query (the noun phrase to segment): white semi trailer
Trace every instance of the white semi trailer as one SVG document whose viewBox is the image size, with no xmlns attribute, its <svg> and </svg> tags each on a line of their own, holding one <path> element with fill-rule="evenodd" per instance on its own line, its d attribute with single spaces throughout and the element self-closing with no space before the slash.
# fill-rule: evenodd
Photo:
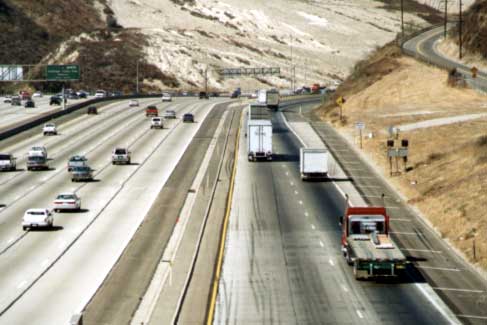
<svg viewBox="0 0 487 325">
<path fill-rule="evenodd" d="M 326 178 L 328 174 L 329 154 L 327 149 L 323 148 L 300 148 L 300 166 L 301 178 L 302 180 L 315 179 L 321 179 Z"/>
<path fill-rule="evenodd" d="M 272 150 L 272 124 L 270 120 L 248 120 L 247 128 L 248 161 L 255 161 L 261 159 L 272 160 L 273 151 Z"/>
</svg>

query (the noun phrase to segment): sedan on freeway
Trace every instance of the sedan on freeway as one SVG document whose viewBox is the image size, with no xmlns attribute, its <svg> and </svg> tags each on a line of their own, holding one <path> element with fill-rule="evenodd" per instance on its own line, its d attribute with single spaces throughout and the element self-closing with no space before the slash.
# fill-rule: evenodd
<svg viewBox="0 0 487 325">
<path fill-rule="evenodd" d="M 84 166 L 82 167 L 74 167 L 71 171 L 71 178 L 72 182 L 85 181 L 91 181 L 93 180 L 93 176 L 91 168 L 88 166 Z"/>
<path fill-rule="evenodd" d="M 68 166 L 68 171 L 70 172 L 76 167 L 87 167 L 87 158 L 81 155 L 74 155 L 76 156 L 72 156 L 68 161 L 67 168 Z"/>
<path fill-rule="evenodd" d="M 45 208 L 40 209 L 28 209 L 24 214 L 22 222 L 22 227 L 24 231 L 33 228 L 42 227 L 46 227 L 48 228 L 53 226 L 54 219 L 51 212 Z"/>
<path fill-rule="evenodd" d="M 183 115 L 183 121 L 184 123 L 188 122 L 190 123 L 194 123 L 194 115 L 190 113 L 187 113 Z"/>
<path fill-rule="evenodd" d="M 129 107 L 138 107 L 139 105 L 139 104 L 138 100 L 130 100 L 129 103 Z"/>
<path fill-rule="evenodd" d="M 55 212 L 59 212 L 63 210 L 80 210 L 81 208 L 81 199 L 75 194 L 77 193 L 62 193 L 58 195 L 54 201 L 54 210 Z"/>
<path fill-rule="evenodd" d="M 175 119 L 176 117 L 176 112 L 173 110 L 166 110 L 163 115 L 165 119 Z"/>
</svg>

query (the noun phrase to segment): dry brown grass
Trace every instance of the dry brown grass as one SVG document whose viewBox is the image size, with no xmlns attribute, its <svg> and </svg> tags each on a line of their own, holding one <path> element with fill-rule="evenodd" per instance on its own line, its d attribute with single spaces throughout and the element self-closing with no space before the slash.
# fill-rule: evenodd
<svg viewBox="0 0 487 325">
<path fill-rule="evenodd" d="M 410 153 L 408 165 L 410 171 L 394 177 L 389 177 L 388 162 L 385 153 L 388 126 L 416 122 L 436 118 L 475 113 L 487 113 L 487 97 L 468 89 L 450 88 L 447 84 L 447 72 L 417 62 L 409 58 L 394 57 L 386 60 L 393 60 L 394 70 L 374 69 L 375 63 L 385 59 L 384 54 L 375 54 L 370 66 L 364 61 L 361 71 L 378 72 L 378 78 L 367 74 L 355 76 L 355 80 L 345 82 L 347 91 L 342 93 L 348 100 L 344 107 L 344 112 L 347 123 L 339 124 L 337 110 L 330 105 L 315 112 L 324 119 L 330 121 L 344 134 L 350 138 L 355 136 L 353 126 L 356 121 L 364 121 L 367 128 L 366 133 L 373 132 L 374 138 L 364 140 L 364 151 L 379 167 L 397 189 L 430 220 L 440 233 L 462 251 L 468 259 L 472 260 L 472 242 L 475 235 L 477 239 L 477 263 L 487 270 L 487 241 L 483 240 L 487 235 L 487 216 L 485 212 L 487 205 L 487 118 L 436 127 L 418 129 L 400 134 L 400 138 L 408 138 L 410 145 Z M 385 53 L 391 51 L 385 48 Z M 367 87 L 362 86 L 369 83 Z"/>
</svg>

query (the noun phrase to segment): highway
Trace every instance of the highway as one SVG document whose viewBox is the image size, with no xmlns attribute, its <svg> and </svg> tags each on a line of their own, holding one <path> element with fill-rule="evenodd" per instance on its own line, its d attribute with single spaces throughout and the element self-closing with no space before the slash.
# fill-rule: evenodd
<svg viewBox="0 0 487 325">
<path fill-rule="evenodd" d="M 248 162 L 245 145 L 240 145 L 236 180 L 224 261 L 215 313 L 214 324 L 441 324 L 450 323 L 434 306 L 412 281 L 356 281 L 349 266 L 345 262 L 340 250 L 340 231 L 337 217 L 343 213 L 344 199 L 333 182 L 302 182 L 299 173 L 299 149 L 302 145 L 284 123 L 281 114 L 274 114 L 273 119 L 275 160 L 271 162 Z M 245 135 L 241 133 L 240 143 L 245 144 Z"/>
<path fill-rule="evenodd" d="M 140 108 L 128 108 L 128 100 L 102 106 L 98 115 L 80 115 L 59 124 L 59 136 L 44 137 L 39 133 L 18 135 L 16 141 L 9 141 L 7 145 L 0 144 L 0 151 L 12 153 L 18 157 L 17 165 L 18 171 L 0 174 L 0 195 L 3 208 L 0 213 L 0 268 L 2 275 L 0 282 L 0 324 L 66 324 L 73 314 L 80 312 L 98 289 L 143 220 L 158 194 L 176 166 L 202 123 L 182 123 L 181 119 L 166 121 L 164 130 L 150 130 L 150 119 L 146 118 L 143 109 L 148 103 L 156 103 L 161 110 L 169 107 L 176 110 L 178 117 L 187 112 L 195 113 L 196 122 L 203 121 L 217 101 L 196 101 L 192 99 L 178 99 L 171 103 L 161 103 L 159 99 L 142 99 Z M 74 191 L 82 198 L 82 211 L 70 213 L 54 213 L 54 229 L 22 232 L 21 221 L 25 209 L 36 207 L 54 208 L 52 202 L 57 194 L 66 191 Z M 94 171 L 95 181 L 87 183 L 72 183 L 66 168 L 68 157 L 76 154 L 84 154 Z M 49 171 L 29 172 L 25 171 L 25 157 L 29 147 L 40 144 L 47 146 L 51 167 Z M 112 166 L 111 161 L 111 151 L 116 146 L 128 146 L 132 152 L 132 164 L 128 166 Z"/>
<path fill-rule="evenodd" d="M 3 103 L 3 97 L 0 97 L 0 130 L 7 128 L 9 126 L 24 122 L 31 119 L 39 116 L 46 113 L 52 112 L 56 110 L 60 109 L 61 105 L 49 105 L 50 96 L 45 95 L 42 97 L 38 97 L 32 98 L 36 106 L 35 108 L 25 108 L 24 105 L 25 101 L 22 101 L 22 106 L 13 106 L 9 103 Z M 66 105 L 69 106 L 73 104 L 81 103 L 94 97 L 88 97 L 87 99 L 83 99 L 69 100 Z"/>
</svg>

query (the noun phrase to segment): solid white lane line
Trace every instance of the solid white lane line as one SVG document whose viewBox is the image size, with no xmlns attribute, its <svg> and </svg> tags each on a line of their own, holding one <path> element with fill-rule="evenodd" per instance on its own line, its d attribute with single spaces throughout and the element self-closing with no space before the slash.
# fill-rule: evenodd
<svg viewBox="0 0 487 325">
<path fill-rule="evenodd" d="M 47 259 L 46 259 L 41 263 L 41 267 L 44 267 L 48 265 L 49 264 L 49 260 Z"/>
<path fill-rule="evenodd" d="M 422 269 L 427 269 L 443 271 L 461 272 L 462 270 L 463 269 L 453 268 L 449 268 L 437 267 L 425 266 L 417 265 L 414 267 Z"/>
<path fill-rule="evenodd" d="M 335 266 L 335 263 L 334 262 L 330 257 L 329 262 L 331 266 Z"/>
<path fill-rule="evenodd" d="M 462 292 L 479 293 L 483 293 L 486 291 L 480 290 L 469 289 L 453 288 L 448 288 L 436 287 L 432 287 L 432 289 L 440 291 L 449 291 Z"/>
<path fill-rule="evenodd" d="M 405 222 L 411 222 L 414 220 L 409 219 L 399 218 L 390 218 L 390 221 Z"/>
<path fill-rule="evenodd" d="M 294 186 L 294 182 L 290 182 L 290 185 L 293 186 Z"/>
<path fill-rule="evenodd" d="M 315 224 L 311 224 L 311 227 L 314 231 L 316 229 L 314 225 Z"/>
<path fill-rule="evenodd" d="M 426 252 L 432 253 L 441 254 L 444 252 L 435 250 L 421 249 L 405 248 L 400 248 L 400 250 L 409 251 Z"/>
<path fill-rule="evenodd" d="M 309 216 L 308 212 L 305 212 L 304 214 L 307 218 Z"/>
<path fill-rule="evenodd" d="M 466 318 L 483 319 L 487 319 L 487 316 L 483 316 L 469 315 L 458 314 L 455 316 L 462 318 Z"/>
<path fill-rule="evenodd" d="M 7 244 L 13 243 L 12 242 L 16 239 L 14 237 L 10 238 L 7 242 Z"/>
<path fill-rule="evenodd" d="M 323 243 L 320 239 L 320 245 L 321 247 L 325 247 L 325 243 L 324 245 Z"/>
<path fill-rule="evenodd" d="M 359 318 L 363 319 L 364 317 L 360 311 L 360 310 L 357 309 L 356 312 L 359 317 Z"/>
<path fill-rule="evenodd" d="M 294 192 L 297 196 L 298 193 L 299 192 L 295 190 Z"/>
<path fill-rule="evenodd" d="M 28 281 L 24 280 L 18 284 L 17 287 L 19 289 L 23 287 L 28 283 L 26 282 Z"/>
<path fill-rule="evenodd" d="M 287 175 L 285 176 L 289 176 L 289 172 L 284 173 Z"/>
<path fill-rule="evenodd" d="M 411 232 L 389 232 L 390 234 L 403 235 L 410 235 L 425 236 L 425 235 L 421 233 Z"/>
<path fill-rule="evenodd" d="M 401 207 L 395 206 L 386 206 L 386 209 L 401 209 Z"/>
</svg>

